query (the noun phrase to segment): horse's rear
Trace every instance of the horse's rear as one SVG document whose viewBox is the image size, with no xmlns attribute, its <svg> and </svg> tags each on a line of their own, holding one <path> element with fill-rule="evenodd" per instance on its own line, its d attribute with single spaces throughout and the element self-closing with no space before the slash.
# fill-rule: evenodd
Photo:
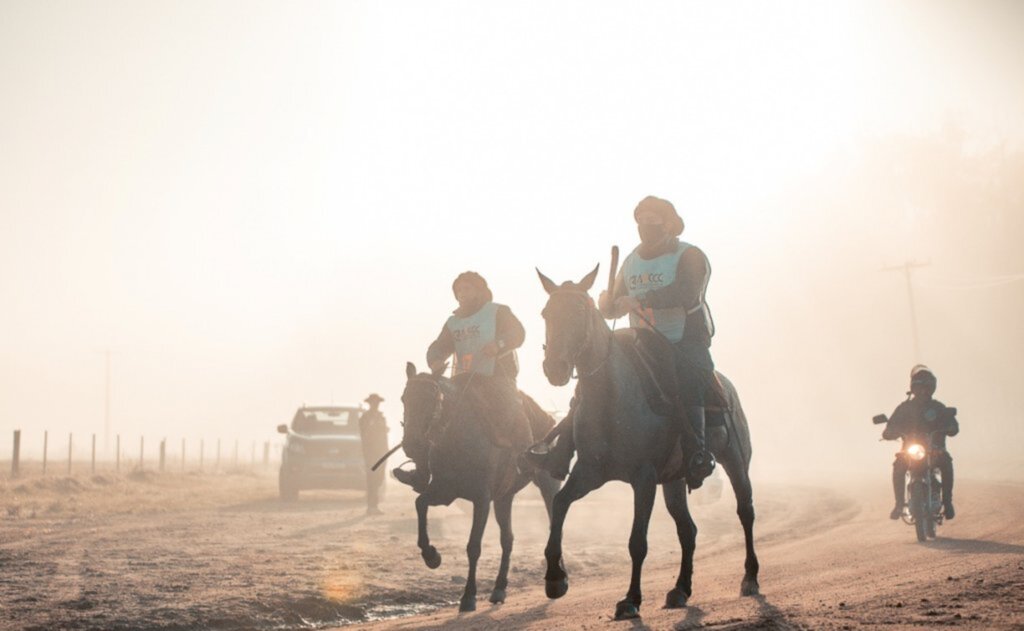
<svg viewBox="0 0 1024 631">
<path fill-rule="evenodd" d="M 758 576 L 759 564 L 754 548 L 753 537 L 753 527 L 755 515 L 752 499 L 752 486 L 749 474 L 749 467 L 752 454 L 752 447 L 749 426 L 736 389 L 732 382 L 720 372 L 715 372 L 722 383 L 728 405 L 722 416 L 723 425 L 716 427 L 709 427 L 708 437 L 710 446 L 718 462 L 726 472 L 733 488 L 737 503 L 737 513 L 744 531 L 746 552 L 744 577 L 741 583 L 741 595 L 746 596 L 759 594 Z"/>
</svg>

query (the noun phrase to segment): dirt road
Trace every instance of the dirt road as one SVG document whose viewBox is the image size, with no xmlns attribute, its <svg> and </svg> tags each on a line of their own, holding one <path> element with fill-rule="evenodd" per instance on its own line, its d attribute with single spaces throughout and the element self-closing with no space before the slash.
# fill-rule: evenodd
<svg viewBox="0 0 1024 631">
<path fill-rule="evenodd" d="M 1006 629 L 1024 627 L 1024 485 L 958 481 L 958 518 L 941 526 L 938 541 L 918 545 L 911 528 L 888 520 L 888 490 L 884 473 L 877 480 L 807 486 L 759 483 L 755 497 L 762 597 L 741 598 L 738 594 L 742 568 L 742 537 L 728 488 L 717 502 L 708 503 L 704 490 L 692 496 L 699 532 L 693 597 L 688 610 L 661 610 L 663 595 L 674 583 L 679 551 L 673 527 L 659 500 L 652 523 L 641 621 L 613 622 L 610 617 L 629 580 L 627 544 L 631 505 L 625 485 L 611 485 L 575 504 L 567 522 L 565 547 L 571 587 L 566 597 L 552 602 L 543 595 L 543 548 L 547 532 L 540 496 L 530 490 L 518 500 L 513 517 L 516 541 L 507 603 L 495 606 L 486 601 L 498 563 L 497 527 L 489 523 L 481 560 L 478 611 L 459 615 L 455 604 L 463 588 L 469 519 L 458 505 L 431 510 L 431 534 L 445 561 L 438 570 L 427 570 L 417 554 L 412 494 L 391 484 L 382 517 L 366 517 L 358 493 L 305 493 L 296 505 L 277 502 L 273 476 L 246 474 L 95 476 L 0 481 L 0 628 L 133 629 L 259 629 L 332 628 L 356 623 L 369 628 L 562 629 L 597 628 L 827 629 L 939 627 Z"/>
</svg>

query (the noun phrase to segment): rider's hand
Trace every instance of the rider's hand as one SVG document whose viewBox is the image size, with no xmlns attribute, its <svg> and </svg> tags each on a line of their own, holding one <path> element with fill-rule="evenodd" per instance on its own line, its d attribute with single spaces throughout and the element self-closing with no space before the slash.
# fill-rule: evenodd
<svg viewBox="0 0 1024 631">
<path fill-rule="evenodd" d="M 482 353 L 488 357 L 495 357 L 499 351 L 499 347 L 497 343 L 492 341 L 483 346 Z"/>
<path fill-rule="evenodd" d="M 615 304 L 615 312 L 618 314 L 623 314 L 628 313 L 636 309 L 640 309 L 641 305 L 639 301 L 632 296 L 626 295 L 616 299 Z"/>
</svg>

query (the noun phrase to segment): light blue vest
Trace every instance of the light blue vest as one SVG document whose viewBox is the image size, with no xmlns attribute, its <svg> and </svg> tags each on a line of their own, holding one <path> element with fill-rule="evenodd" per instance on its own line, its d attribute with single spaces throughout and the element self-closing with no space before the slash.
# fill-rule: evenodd
<svg viewBox="0 0 1024 631">
<path fill-rule="evenodd" d="M 639 246 L 631 252 L 625 260 L 622 267 L 623 278 L 628 294 L 633 297 L 638 297 L 650 291 L 671 285 L 674 282 L 680 257 L 692 245 L 680 241 L 676 250 L 649 260 L 643 259 L 638 252 Z M 661 309 L 646 309 L 642 312 L 649 322 L 670 341 L 674 343 L 682 339 L 688 310 L 684 307 Z M 632 311 L 629 315 L 630 326 L 644 328 L 649 325 Z"/>
<path fill-rule="evenodd" d="M 446 322 L 446 326 L 453 336 L 455 349 L 454 374 L 474 372 L 489 376 L 493 375 L 495 370 L 495 358 L 486 356 L 481 352 L 484 346 L 496 339 L 496 317 L 498 306 L 495 302 L 489 302 L 472 315 L 461 319 L 453 314 Z"/>
</svg>

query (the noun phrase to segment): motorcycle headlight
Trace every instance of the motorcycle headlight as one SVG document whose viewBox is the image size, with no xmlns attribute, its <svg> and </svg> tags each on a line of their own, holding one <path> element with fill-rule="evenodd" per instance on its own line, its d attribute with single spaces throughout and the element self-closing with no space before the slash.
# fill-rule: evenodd
<svg viewBox="0 0 1024 631">
<path fill-rule="evenodd" d="M 918 461 L 923 460 L 926 454 L 926 451 L 924 447 L 918 444 L 912 444 L 907 447 L 906 452 L 911 459 Z"/>
</svg>

